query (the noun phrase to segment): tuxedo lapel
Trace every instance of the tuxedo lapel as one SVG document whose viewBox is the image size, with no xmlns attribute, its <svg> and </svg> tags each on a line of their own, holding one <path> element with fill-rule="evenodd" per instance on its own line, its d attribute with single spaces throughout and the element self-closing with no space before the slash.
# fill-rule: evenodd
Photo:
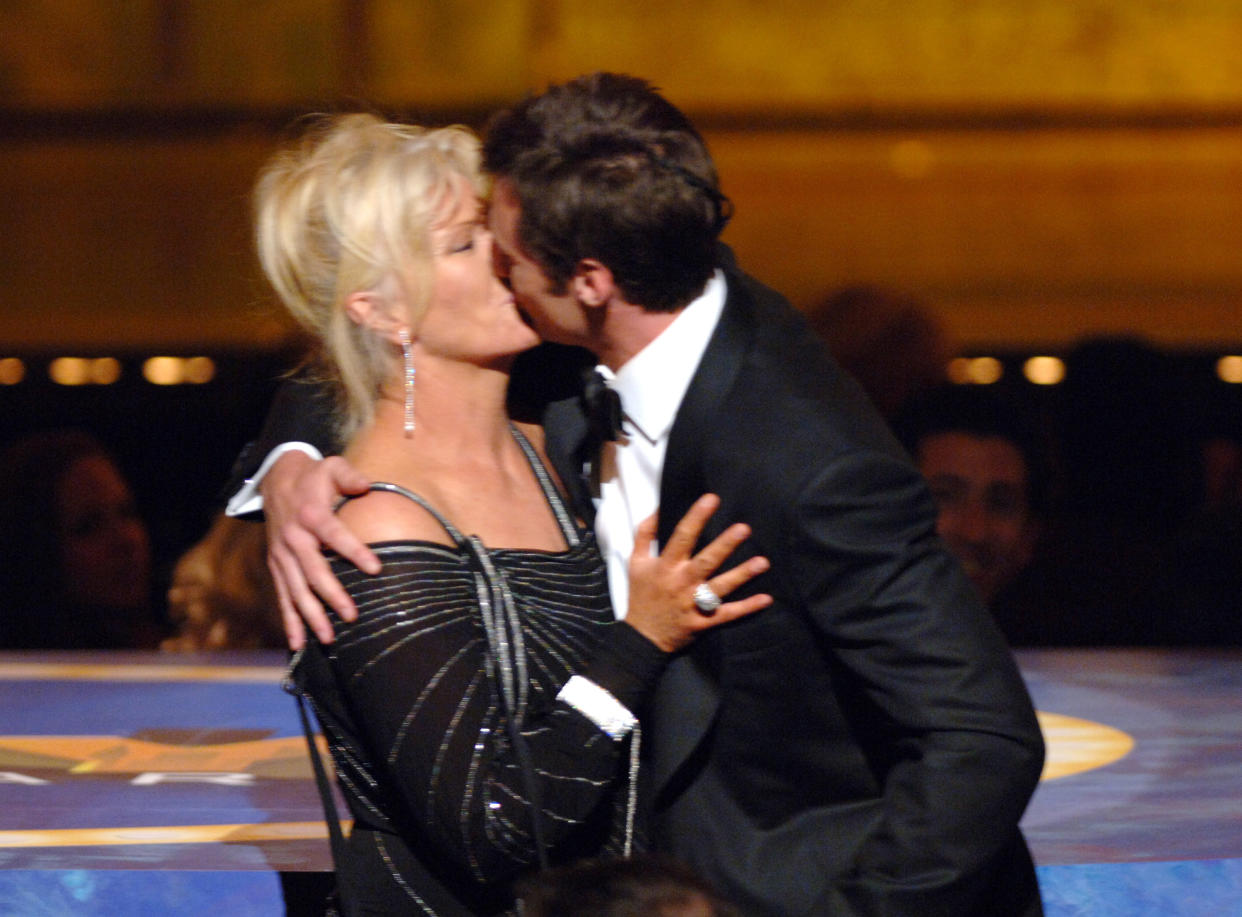
<svg viewBox="0 0 1242 917">
<path fill-rule="evenodd" d="M 662 474 L 659 516 L 659 544 L 665 544 L 677 522 L 706 488 L 703 461 L 703 445 L 728 422 L 727 397 L 739 374 L 755 332 L 755 320 L 747 292 L 736 277 L 729 274 L 726 306 L 678 411 L 670 436 Z M 697 639 L 689 651 L 673 659 L 660 680 L 652 706 L 652 777 L 657 794 L 709 730 L 719 703 L 716 656 L 721 646 L 711 631 Z M 702 540 L 715 536 L 720 523 L 709 523 Z"/>
<path fill-rule="evenodd" d="M 679 409 L 671 431 L 661 481 L 658 540 L 664 545 L 675 525 L 706 488 L 702 462 L 702 446 L 727 423 L 727 397 L 743 365 L 756 330 L 753 305 L 740 277 L 727 273 L 728 291 L 724 310 Z M 711 726 L 718 704 L 715 652 L 718 642 L 711 633 L 700 637 L 689 652 L 680 654 L 668 666 L 657 688 L 651 721 L 653 738 L 652 777 L 657 793 L 696 747 Z M 567 487 L 576 511 L 593 525 L 594 507 L 586 465 L 597 460 L 581 399 L 576 397 L 549 403 L 544 418 L 548 456 Z M 715 531 L 710 528 L 704 535 L 711 538 Z"/>
<path fill-rule="evenodd" d="M 579 396 L 550 403 L 545 410 L 544 421 L 547 454 L 568 492 L 574 511 L 591 527 L 594 523 L 595 509 L 587 473 L 588 463 L 598 460 L 588 453 L 591 448 L 588 422 Z"/>
<path fill-rule="evenodd" d="M 702 458 L 703 446 L 728 423 L 727 398 L 744 363 L 755 334 L 755 318 L 749 295 L 737 276 L 731 274 L 727 276 L 728 291 L 724 310 L 679 408 L 670 435 L 661 480 L 658 540 L 661 545 L 666 542 L 676 524 L 695 500 L 705 492 Z"/>
</svg>

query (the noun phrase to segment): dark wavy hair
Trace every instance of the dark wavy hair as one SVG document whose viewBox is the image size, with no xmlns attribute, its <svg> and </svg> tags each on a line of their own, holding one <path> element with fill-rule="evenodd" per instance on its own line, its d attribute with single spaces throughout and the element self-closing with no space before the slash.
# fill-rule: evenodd
<svg viewBox="0 0 1242 917">
<path fill-rule="evenodd" d="M 583 860 L 539 873 L 520 882 L 518 890 L 524 913 L 530 917 L 697 917 L 741 917 L 741 911 L 724 899 L 703 879 L 683 864 L 654 854 L 646 854 L 627 859 Z"/>
<path fill-rule="evenodd" d="M 703 139 L 685 116 L 643 79 L 611 73 L 595 73 L 546 89 L 497 114 L 489 124 L 484 143 L 484 166 L 495 178 L 510 180 L 521 205 L 520 242 L 561 294 L 581 260 L 592 257 L 607 265 L 626 300 L 654 311 L 673 311 L 698 296 L 717 263 L 717 239 L 731 212 L 728 200 L 720 191 L 716 171 Z"/>
<path fill-rule="evenodd" d="M 957 432 L 981 438 L 1001 439 L 1011 444 L 1022 458 L 1027 478 L 1027 501 L 1031 512 L 1040 517 L 1049 510 L 1051 482 L 1050 449 L 1046 432 L 1020 407 L 1002 399 L 986 388 L 946 384 L 928 390 L 914 397 L 894 420 L 894 430 L 911 455 L 917 458 L 922 441 L 938 434 Z"/>
</svg>

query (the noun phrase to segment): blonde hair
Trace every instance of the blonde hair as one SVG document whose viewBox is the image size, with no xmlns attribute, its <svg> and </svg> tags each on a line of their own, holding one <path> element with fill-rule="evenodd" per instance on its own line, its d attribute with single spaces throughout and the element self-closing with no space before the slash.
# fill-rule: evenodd
<svg viewBox="0 0 1242 917">
<path fill-rule="evenodd" d="M 281 648 L 285 644 L 276 593 L 266 563 L 266 533 L 263 525 L 219 514 L 206 535 L 177 560 L 167 596 L 169 616 L 176 627 L 176 634 L 161 643 L 161 650 L 173 652 L 192 652 L 237 649 Z"/>
<path fill-rule="evenodd" d="M 288 311 L 318 338 L 341 393 L 340 434 L 346 439 L 372 419 L 379 385 L 392 371 L 397 356 L 382 335 L 351 320 L 344 307 L 353 293 L 372 291 L 390 275 L 398 280 L 409 304 L 411 325 L 416 325 L 430 297 L 432 281 L 430 229 L 454 193 L 455 179 L 464 178 L 480 196 L 486 191 L 479 167 L 479 141 L 464 126 L 433 129 L 385 122 L 369 113 L 322 118 L 298 144 L 275 155 L 260 173 L 255 192 L 255 240 L 262 268 Z"/>
</svg>

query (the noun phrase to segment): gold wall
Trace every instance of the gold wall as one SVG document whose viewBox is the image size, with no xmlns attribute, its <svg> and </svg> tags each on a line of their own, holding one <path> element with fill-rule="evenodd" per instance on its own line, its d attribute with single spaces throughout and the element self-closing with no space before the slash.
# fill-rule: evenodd
<svg viewBox="0 0 1242 917">
<path fill-rule="evenodd" d="M 0 13 L 0 348 L 253 346 L 275 342 L 287 327 L 268 302 L 249 253 L 247 193 L 255 171 L 299 112 L 363 105 L 421 120 L 481 122 L 487 111 L 533 88 L 592 69 L 617 69 L 648 76 L 704 127 L 738 212 L 727 234 L 745 266 L 804 306 L 846 283 L 897 286 L 924 298 L 963 346 L 1058 347 L 1087 332 L 1128 330 L 1188 348 L 1242 343 L 1242 6 L 1230 0 L 813 0 L 691 0 L 576 3 L 551 0 L 79 0 L 7 0 Z"/>
</svg>

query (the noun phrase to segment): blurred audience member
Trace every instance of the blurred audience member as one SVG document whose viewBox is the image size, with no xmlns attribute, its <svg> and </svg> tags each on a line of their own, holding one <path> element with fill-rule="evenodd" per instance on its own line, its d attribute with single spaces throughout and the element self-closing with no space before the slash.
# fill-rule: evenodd
<svg viewBox="0 0 1242 917">
<path fill-rule="evenodd" d="M 1013 411 L 982 390 L 971 387 L 944 387 L 917 398 L 897 422 L 898 429 L 930 486 L 938 505 L 937 528 L 989 604 L 1031 560 L 1038 532 L 1038 513 L 1043 507 L 1043 464 L 1035 459 L 1034 439 Z"/>
<path fill-rule="evenodd" d="M 1 647 L 11 648 L 154 648 L 165 632 L 152 600 L 151 551 L 147 528 L 138 513 L 130 487 L 112 457 L 94 437 L 80 430 L 38 432 L 14 442 L 0 456 L 0 529 Z"/>
<path fill-rule="evenodd" d="M 528 880 L 521 894 L 521 913 L 526 917 L 741 917 L 741 912 L 723 900 L 697 875 L 675 862 L 652 856 L 641 856 L 629 859 L 589 860 L 543 872 Z"/>
<path fill-rule="evenodd" d="M 891 420 L 914 395 L 945 382 L 946 367 L 951 355 L 951 347 L 940 323 L 916 298 L 880 287 L 847 287 L 832 295 L 807 311 L 807 317 L 816 331 L 827 343 L 835 359 L 858 380 L 882 415 Z"/>
<path fill-rule="evenodd" d="M 982 388 L 945 386 L 916 397 L 896 421 L 898 431 L 927 481 L 938 506 L 937 530 L 980 591 L 1011 644 L 1044 642 L 1040 633 L 1047 622 L 1031 616 L 1014 593 L 1015 583 L 1033 559 L 1044 511 L 1047 482 L 1046 463 L 1032 428 L 1010 407 Z M 1028 585 L 1019 583 L 1015 592 L 1024 592 Z"/>
<path fill-rule="evenodd" d="M 1200 447 L 1203 466 L 1203 506 L 1212 509 L 1220 508 L 1229 511 L 1242 511 L 1242 434 L 1235 438 L 1220 435 L 1207 438 Z"/>
<path fill-rule="evenodd" d="M 264 526 L 220 515 L 203 538 L 180 558 L 174 569 L 168 596 L 169 616 L 177 632 L 160 646 L 166 651 L 185 652 L 243 649 L 282 648 L 285 642 L 276 596 L 266 564 L 266 535 Z"/>
<path fill-rule="evenodd" d="M 1201 485 L 1195 509 L 1170 543 L 1171 573 L 1161 604 L 1168 612 L 1160 617 L 1162 643 L 1177 645 L 1242 645 L 1242 414 L 1237 403 L 1222 403 L 1217 411 L 1208 411 L 1198 435 Z"/>
<path fill-rule="evenodd" d="M 1169 562 L 1170 541 L 1185 524 L 1193 508 L 1198 475 L 1182 377 L 1171 357 L 1144 339 L 1116 336 L 1084 339 L 1067 354 L 1065 381 L 1057 387 L 1056 436 L 1061 455 L 1063 494 L 1055 528 L 1046 540 L 1049 571 L 1074 598 L 1075 642 L 1117 645 L 1149 645 L 1167 642 L 1170 621 L 1169 593 L 1176 576 Z"/>
</svg>

